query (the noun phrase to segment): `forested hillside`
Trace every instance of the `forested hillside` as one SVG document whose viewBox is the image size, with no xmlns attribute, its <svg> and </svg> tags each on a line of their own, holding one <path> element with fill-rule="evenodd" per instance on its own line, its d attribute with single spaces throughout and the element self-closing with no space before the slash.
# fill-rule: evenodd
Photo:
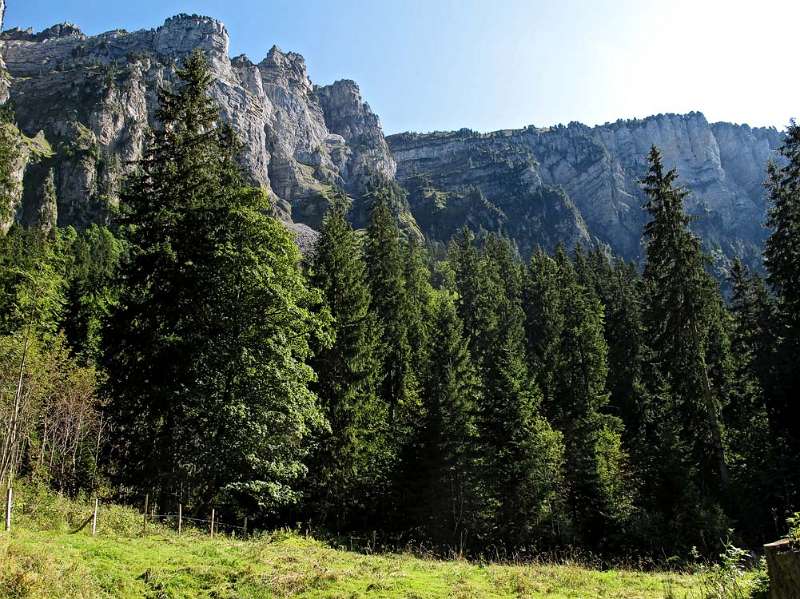
<svg viewBox="0 0 800 599">
<path fill-rule="evenodd" d="M 251 186 L 237 159 L 242 145 L 209 93 L 213 80 L 204 53 L 193 52 L 178 71 L 179 84 L 159 91 L 156 127 L 148 132 L 146 150 L 124 183 L 119 214 L 108 227 L 13 226 L 0 241 L 0 483 L 5 487 L 24 477 L 69 495 L 89 492 L 138 505 L 146 495 L 160 508 L 204 517 L 211 509 L 228 520 L 247 518 L 258 528 L 303 522 L 312 529 L 379 536 L 385 546 L 402 546 L 413 540 L 436 552 L 528 554 L 571 546 L 609 556 L 717 555 L 726 540 L 753 547 L 784 533 L 786 519 L 800 504 L 800 417 L 796 395 L 800 336 L 800 126 L 790 125 L 781 148 L 784 161 L 769 168 L 769 238 L 765 248 L 766 280 L 736 262 L 732 274 L 732 299 L 725 301 L 684 208 L 686 194 L 654 146 L 640 182 L 645 195 L 644 268 L 581 246 L 536 251 L 524 262 L 511 240 L 463 228 L 434 253 L 400 225 L 393 207 L 403 203 L 403 190 L 389 180 L 374 178 L 358 202 L 369 209 L 366 230 L 354 230 L 347 217 L 352 202 L 344 191 L 333 194 L 313 251 L 303 259 L 285 226 L 270 215 L 269 194 Z M 13 171 L 16 137 L 1 138 L 0 183 L 8 191 Z M 6 113 L 6 131 L 13 131 L 13 114 Z"/>
</svg>

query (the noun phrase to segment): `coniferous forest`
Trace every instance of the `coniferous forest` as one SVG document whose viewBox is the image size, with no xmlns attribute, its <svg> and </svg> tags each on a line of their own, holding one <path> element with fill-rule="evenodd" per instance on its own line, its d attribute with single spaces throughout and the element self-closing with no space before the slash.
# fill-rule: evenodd
<svg viewBox="0 0 800 599">
<path fill-rule="evenodd" d="M 287 228 L 272 215 L 269 196 L 246 179 L 238 167 L 239 143 L 206 93 L 211 80 L 203 55 L 195 52 L 179 71 L 181 86 L 160 92 L 157 123 L 111 223 L 82 229 L 13 227 L 0 243 L 0 485 L 24 478 L 68 495 L 93 491 L 138 506 L 145 496 L 166 510 L 180 502 L 186 514 L 206 515 L 212 508 L 229 519 L 247 517 L 258 527 L 297 526 L 332 535 L 377 535 L 387 547 L 418 543 L 439 552 L 500 555 L 576 547 L 608 557 L 716 555 L 725 541 L 754 548 L 785 533 L 787 518 L 800 508 L 800 128 L 790 123 L 778 159 L 764 176 L 770 203 L 763 273 L 735 263 L 727 280 L 718 280 L 684 209 L 685 192 L 654 146 L 641 181 L 644 197 L 643 264 L 626 263 L 599 247 L 566 247 L 524 255 L 503 236 L 463 228 L 445 248 L 406 236 L 396 217 L 405 195 L 397 183 L 376 179 L 359 204 L 369 212 L 365 230 L 351 227 L 351 197 L 335 191 L 312 252 L 302 256 Z M 0 189 L 7 189 L 15 150 L 6 138 L 0 140 Z"/>
</svg>

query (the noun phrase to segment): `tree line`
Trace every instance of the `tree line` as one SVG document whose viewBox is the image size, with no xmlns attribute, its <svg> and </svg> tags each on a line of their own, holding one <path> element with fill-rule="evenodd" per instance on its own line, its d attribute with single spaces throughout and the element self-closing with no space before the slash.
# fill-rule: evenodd
<svg viewBox="0 0 800 599">
<path fill-rule="evenodd" d="M 444 551 L 481 553 L 490 547 L 529 552 L 572 545 L 610 554 L 688 555 L 693 547 L 711 554 L 730 535 L 753 546 L 783 533 L 787 516 L 800 505 L 800 416 L 797 396 L 800 355 L 800 127 L 792 123 L 767 181 L 770 204 L 765 278 L 736 262 L 730 272 L 732 295 L 725 299 L 684 208 L 685 193 L 654 147 L 642 182 L 649 220 L 643 231 L 644 268 L 611 257 L 601 248 L 564 248 L 523 257 L 507 238 L 464 228 L 443 251 L 403 235 L 394 212 L 405 198 L 396 183 L 376 180 L 362 200 L 371 209 L 367 230 L 354 230 L 348 218 L 351 200 L 338 189 L 328 192 L 329 209 L 312 252 L 303 258 L 286 228 L 271 215 L 267 193 L 250 185 L 237 165 L 240 144 L 207 94 L 211 79 L 203 54 L 195 53 L 178 70 L 180 85 L 160 91 L 157 121 L 137 170 L 127 180 L 114 226 L 94 225 L 84 231 L 14 227 L 0 241 L 0 484 L 22 475 L 69 493 L 98 489 L 131 503 L 146 493 L 164 508 L 181 502 L 187 512 L 248 516 L 263 526 L 297 523 L 340 534 L 374 530 L 400 544 L 414 540 Z"/>
</svg>

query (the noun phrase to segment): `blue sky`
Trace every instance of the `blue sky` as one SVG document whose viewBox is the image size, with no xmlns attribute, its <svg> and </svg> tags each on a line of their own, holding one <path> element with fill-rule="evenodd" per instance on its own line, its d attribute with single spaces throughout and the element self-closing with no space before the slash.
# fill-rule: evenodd
<svg viewBox="0 0 800 599">
<path fill-rule="evenodd" d="M 340 78 L 355 79 L 388 133 L 469 128 L 485 131 L 533 124 L 543 126 L 576 120 L 592 124 L 659 113 L 701 110 L 710 119 L 783 127 L 793 115 L 800 117 L 800 79 L 797 75 L 796 27 L 800 20 L 800 2 L 791 0 L 508 0 L 60 0 L 9 0 L 5 26 L 43 28 L 61 21 L 73 21 L 89 34 L 116 28 L 135 29 L 156 27 L 167 17 L 180 12 L 207 14 L 224 21 L 230 34 L 232 55 L 243 53 L 258 62 L 272 45 L 304 54 L 312 81 L 325 84 Z"/>
</svg>

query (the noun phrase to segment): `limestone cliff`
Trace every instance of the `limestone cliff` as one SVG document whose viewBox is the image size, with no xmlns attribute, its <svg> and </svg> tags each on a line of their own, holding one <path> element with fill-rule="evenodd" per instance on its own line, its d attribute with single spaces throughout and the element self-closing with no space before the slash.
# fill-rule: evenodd
<svg viewBox="0 0 800 599">
<path fill-rule="evenodd" d="M 382 134 L 378 119 L 361 100 L 357 86 L 351 82 L 316 88 L 308 78 L 303 56 L 273 47 L 265 59 L 256 65 L 246 57 L 229 58 L 229 39 L 224 24 L 207 17 L 181 15 L 169 19 L 158 29 L 133 32 L 119 30 L 88 37 L 72 24 L 57 25 L 39 33 L 14 29 L 0 35 L 0 51 L 11 77 L 10 94 L 21 130 L 31 136 L 42 129 L 57 151 L 48 166 L 54 171 L 60 224 L 83 225 L 104 218 L 116 201 L 120 179 L 141 155 L 147 126 L 153 125 L 157 88 L 174 84 L 176 65 L 197 47 L 208 55 L 214 77 L 212 93 L 224 119 L 231 123 L 243 142 L 242 164 L 252 181 L 271 191 L 279 215 L 318 226 L 330 188 L 337 185 L 357 195 L 371 176 L 393 177 L 395 165 Z M 334 112 L 327 116 L 326 105 Z"/>
<path fill-rule="evenodd" d="M 646 155 L 653 144 L 663 151 L 666 164 L 677 167 L 681 181 L 692 193 L 687 202 L 688 211 L 698 217 L 693 225 L 722 268 L 735 255 L 757 264 L 765 233 L 763 226 L 766 204 L 762 185 L 766 164 L 781 140 L 779 131 L 723 123 L 709 124 L 701 113 L 665 115 L 592 127 L 577 123 L 549 128 L 534 127 L 484 134 L 467 131 L 423 135 L 403 134 L 387 138 L 397 162 L 398 180 L 411 191 L 411 204 L 425 232 L 436 235 L 467 222 L 504 231 L 516 239 L 522 249 L 559 240 L 570 242 L 590 239 L 608 245 L 617 253 L 631 259 L 641 259 L 640 233 L 644 222 L 643 199 L 639 183 L 647 170 Z M 519 221 L 560 205 L 558 230 L 551 221 L 540 233 L 530 223 L 521 228 Z"/>
<path fill-rule="evenodd" d="M 306 245 L 312 242 L 335 185 L 357 199 L 375 176 L 397 180 L 409 193 L 394 206 L 402 225 L 414 235 L 421 229 L 431 240 L 445 242 L 463 225 L 512 236 L 525 255 L 538 246 L 602 245 L 629 259 L 642 259 L 640 234 L 645 218 L 639 181 L 646 171 L 646 155 L 652 145 L 661 147 L 668 165 L 678 167 L 682 183 L 692 192 L 686 206 L 697 218 L 693 224 L 722 271 L 734 255 L 759 265 L 766 205 L 762 186 L 766 163 L 780 142 L 779 131 L 724 123 L 709 124 L 701 113 L 657 116 L 590 127 L 577 123 L 546 128 L 530 127 L 484 134 L 469 131 L 423 134 L 404 133 L 384 139 L 379 119 L 362 97 L 358 86 L 348 79 L 320 87 L 310 81 L 303 56 L 273 47 L 258 64 L 243 56 L 230 59 L 228 34 L 223 24 L 209 17 L 178 15 L 156 29 L 131 32 L 117 30 L 89 37 L 73 24 L 59 24 L 40 32 L 12 29 L 0 35 L 0 105 L 9 97 L 21 132 L 22 156 L 16 170 L 24 181 L 0 227 L 6 229 L 13 219 L 47 226 L 57 213 L 58 223 L 80 226 L 106 218 L 117 201 L 121 178 L 141 155 L 147 130 L 153 123 L 158 88 L 175 84 L 175 68 L 186 55 L 198 47 L 208 55 L 214 78 L 211 93 L 243 142 L 242 164 L 251 181 L 271 191 L 277 214 L 290 223 Z M 40 131 L 52 145 L 53 152 L 25 153 Z M 358 227 L 364 224 L 369 206 L 363 201 L 354 203 L 353 220 Z M 58 206 L 51 206 L 54 188 Z"/>
</svg>

